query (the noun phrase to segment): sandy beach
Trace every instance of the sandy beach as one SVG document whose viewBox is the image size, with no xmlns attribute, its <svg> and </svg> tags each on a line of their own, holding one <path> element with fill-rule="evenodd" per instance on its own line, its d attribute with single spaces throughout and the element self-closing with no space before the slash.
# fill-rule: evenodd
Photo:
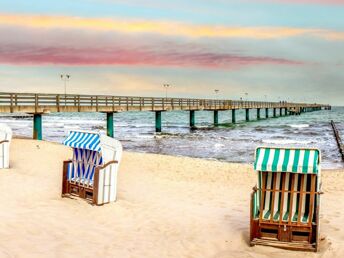
<svg viewBox="0 0 344 258">
<path fill-rule="evenodd" d="M 323 191 L 321 213 L 321 236 L 320 253 L 308 253 L 289 251 L 262 246 L 250 247 L 248 242 L 249 220 L 249 197 L 257 176 L 250 165 L 236 164 L 181 157 L 125 152 L 120 169 L 118 181 L 118 202 L 97 207 L 77 198 L 61 198 L 62 161 L 70 157 L 70 150 L 66 147 L 58 144 L 41 141 L 14 139 L 11 146 L 11 170 L 0 170 L 0 257 L 175 257 L 274 257 L 283 255 L 285 257 L 344 257 L 344 230 L 342 226 L 344 218 L 344 171 L 323 171 Z"/>
</svg>

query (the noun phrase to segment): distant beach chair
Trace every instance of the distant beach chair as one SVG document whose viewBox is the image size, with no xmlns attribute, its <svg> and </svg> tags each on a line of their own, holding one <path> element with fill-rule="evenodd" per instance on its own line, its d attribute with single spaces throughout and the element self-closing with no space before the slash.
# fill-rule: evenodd
<svg viewBox="0 0 344 258">
<path fill-rule="evenodd" d="M 12 131 L 10 127 L 4 124 L 0 124 L 0 169 L 3 168 L 9 168 L 9 151 L 10 145 L 12 138 Z"/>
<path fill-rule="evenodd" d="M 254 168 L 258 173 L 258 183 L 251 196 L 250 233 L 250 237 L 251 245 L 264 245 L 296 250 L 305 250 L 317 251 L 319 239 L 319 217 L 321 186 L 320 150 L 316 149 L 305 149 L 270 148 L 258 147 L 256 153 Z"/>
<path fill-rule="evenodd" d="M 79 131 L 71 131 L 67 138 L 65 139 L 64 144 L 73 148 L 73 156 L 72 160 L 64 161 L 62 185 L 62 196 L 69 195 L 76 195 L 82 198 L 90 200 L 93 204 L 100 205 L 115 201 L 117 192 L 117 177 L 118 169 L 122 154 L 122 146 L 119 141 L 107 136 L 98 133 Z"/>
</svg>

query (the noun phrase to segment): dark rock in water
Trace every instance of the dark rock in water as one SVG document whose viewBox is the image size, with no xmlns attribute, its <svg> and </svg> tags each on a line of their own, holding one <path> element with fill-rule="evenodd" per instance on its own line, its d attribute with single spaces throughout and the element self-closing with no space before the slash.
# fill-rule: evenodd
<svg viewBox="0 0 344 258">
<path fill-rule="evenodd" d="M 100 125 L 97 125 L 90 127 L 95 130 L 104 130 L 105 128 L 105 127 Z"/>
</svg>

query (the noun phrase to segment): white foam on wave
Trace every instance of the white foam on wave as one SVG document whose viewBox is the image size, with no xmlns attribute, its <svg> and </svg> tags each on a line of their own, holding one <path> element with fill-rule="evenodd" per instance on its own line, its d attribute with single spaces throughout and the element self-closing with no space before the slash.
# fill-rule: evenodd
<svg viewBox="0 0 344 258">
<path fill-rule="evenodd" d="M 291 126 L 289 127 L 296 128 L 305 128 L 309 127 L 309 124 L 292 124 L 288 126 Z"/>
<path fill-rule="evenodd" d="M 215 150 L 216 149 L 220 149 L 226 146 L 223 144 L 217 143 L 215 144 L 214 145 Z"/>
<path fill-rule="evenodd" d="M 289 144 L 309 144 L 313 142 L 311 141 L 303 140 L 305 141 L 299 140 L 283 139 L 265 139 L 267 140 L 262 140 L 263 143 L 272 144 L 288 145 Z"/>
</svg>

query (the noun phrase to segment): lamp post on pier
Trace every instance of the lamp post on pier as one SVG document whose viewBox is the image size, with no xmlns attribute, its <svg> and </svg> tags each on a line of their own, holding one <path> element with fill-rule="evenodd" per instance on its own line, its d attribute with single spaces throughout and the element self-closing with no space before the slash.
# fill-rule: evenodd
<svg viewBox="0 0 344 258">
<path fill-rule="evenodd" d="M 216 100 L 219 92 L 219 91 L 220 90 L 216 89 L 214 90 L 215 94 L 215 95 Z"/>
<path fill-rule="evenodd" d="M 60 77 L 61 79 L 64 83 L 64 89 L 65 101 L 65 105 L 66 107 L 66 102 L 67 86 L 67 82 L 70 80 L 71 76 L 72 75 L 66 74 L 60 74 Z"/>
<path fill-rule="evenodd" d="M 168 96 L 168 89 L 170 86 L 170 84 L 163 84 L 164 89 L 165 87 L 165 90 L 166 100 Z"/>
</svg>

